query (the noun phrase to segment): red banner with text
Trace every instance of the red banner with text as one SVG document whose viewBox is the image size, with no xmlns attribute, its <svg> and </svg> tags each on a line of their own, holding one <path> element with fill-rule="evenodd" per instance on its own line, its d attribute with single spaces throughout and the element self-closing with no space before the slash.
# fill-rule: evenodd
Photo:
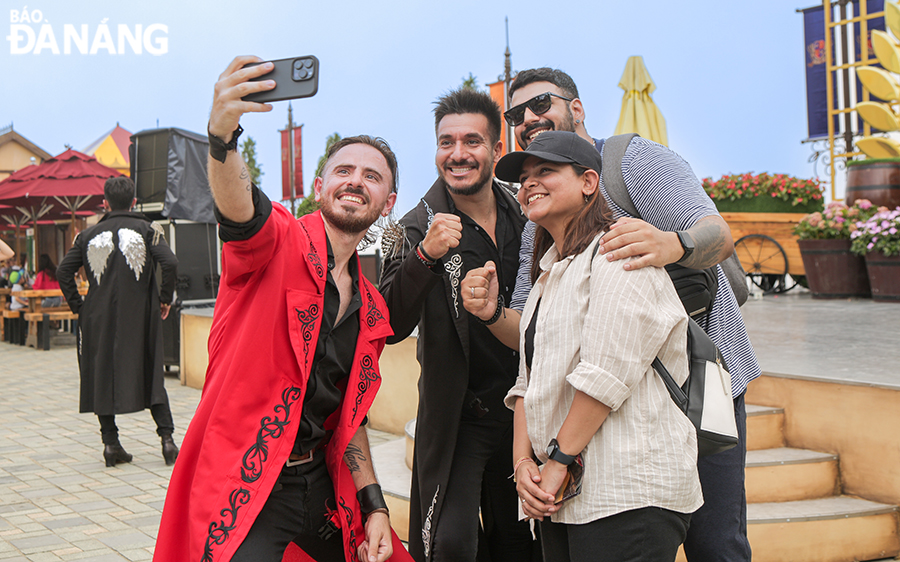
<svg viewBox="0 0 900 562">
<path fill-rule="evenodd" d="M 283 195 L 282 200 L 290 200 L 292 195 L 290 182 L 291 174 L 291 160 L 293 160 L 294 191 L 293 191 L 295 200 L 304 198 L 304 193 L 302 159 L 302 125 L 293 129 L 293 143 L 291 143 L 291 130 L 286 129 L 280 131 L 281 135 L 282 190 Z"/>
</svg>

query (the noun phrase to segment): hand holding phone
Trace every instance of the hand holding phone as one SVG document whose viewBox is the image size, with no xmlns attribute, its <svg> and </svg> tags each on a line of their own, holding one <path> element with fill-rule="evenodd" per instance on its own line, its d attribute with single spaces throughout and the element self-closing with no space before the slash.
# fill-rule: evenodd
<svg viewBox="0 0 900 562">
<path fill-rule="evenodd" d="M 319 62 L 315 56 L 309 55 L 271 61 L 275 67 L 272 71 L 259 77 L 250 79 L 250 81 L 272 80 L 276 81 L 276 87 L 271 90 L 248 94 L 240 99 L 244 100 L 264 103 L 315 96 L 318 88 Z M 254 66 L 261 63 L 251 63 L 245 66 Z"/>
</svg>

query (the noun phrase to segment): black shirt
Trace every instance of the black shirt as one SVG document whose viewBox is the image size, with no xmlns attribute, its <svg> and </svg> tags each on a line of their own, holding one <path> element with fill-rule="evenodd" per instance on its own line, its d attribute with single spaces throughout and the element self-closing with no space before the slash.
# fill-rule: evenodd
<svg viewBox="0 0 900 562">
<path fill-rule="evenodd" d="M 349 261 L 353 292 L 350 303 L 343 317 L 337 318 L 340 305 L 340 294 L 331 274 L 335 264 L 330 242 L 327 242 L 328 268 L 324 298 L 322 321 L 306 390 L 300 424 L 293 452 L 302 454 L 314 448 L 326 434 L 323 426 L 328 417 L 340 407 L 342 394 L 338 385 L 343 381 L 345 387 L 351 369 L 359 332 L 359 310 L 362 305 L 358 287 L 358 267 L 355 259 Z"/>
<path fill-rule="evenodd" d="M 314 448 L 326 434 L 324 427 L 325 422 L 341 405 L 342 391 L 351 370 L 359 332 L 359 311 L 361 307 L 361 297 L 359 293 L 359 274 L 356 259 L 351 259 L 349 263 L 353 292 L 349 305 L 342 318 L 337 318 L 340 306 L 340 295 L 331 273 L 335 265 L 332 249 L 326 235 L 328 270 L 324 292 L 323 315 L 307 386 L 297 435 L 293 449 L 294 453 L 302 454 Z M 220 225 L 219 236 L 224 241 L 247 240 L 260 231 L 271 213 L 272 204 L 262 192 L 253 186 L 254 215 L 247 223 L 236 223 L 225 218 L 215 209 L 216 217 Z M 302 255 L 296 259 L 304 259 Z"/>
<path fill-rule="evenodd" d="M 508 205 L 496 190 L 504 189 L 493 182 L 497 204 L 497 217 L 495 229 L 496 246 L 486 231 L 467 215 L 457 209 L 448 193 L 449 210 L 461 218 L 463 235 L 456 250 L 462 259 L 461 280 L 472 269 L 481 268 L 489 260 L 496 263 L 500 290 L 506 304 L 510 302 L 516 279 L 521 233 L 516 228 L 512 218 L 520 214 L 519 208 Z M 460 302 L 459 311 L 468 315 L 469 340 L 469 359 L 468 388 L 490 412 L 486 416 L 495 419 L 511 419 L 512 413 L 502 402 L 517 378 L 519 359 L 519 354 L 502 343 L 473 315 L 467 313 Z M 463 416 L 477 416 L 475 410 L 464 406 Z M 471 401 L 467 398 L 466 405 Z"/>
</svg>

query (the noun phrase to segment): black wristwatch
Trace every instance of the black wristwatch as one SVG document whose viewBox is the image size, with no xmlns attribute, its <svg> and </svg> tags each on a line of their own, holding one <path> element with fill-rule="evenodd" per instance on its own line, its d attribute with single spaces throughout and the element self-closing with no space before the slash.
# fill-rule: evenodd
<svg viewBox="0 0 900 562">
<path fill-rule="evenodd" d="M 564 453 L 560 450 L 557 440 L 554 437 L 550 442 L 547 448 L 547 454 L 550 459 L 567 466 L 572 464 L 575 460 L 577 455 L 575 456 L 571 456 Z"/>
<path fill-rule="evenodd" d="M 675 232 L 684 251 L 684 254 L 676 263 L 682 262 L 691 256 L 694 251 L 695 247 L 694 243 L 692 239 L 689 234 L 685 231 L 677 231 Z"/>
</svg>

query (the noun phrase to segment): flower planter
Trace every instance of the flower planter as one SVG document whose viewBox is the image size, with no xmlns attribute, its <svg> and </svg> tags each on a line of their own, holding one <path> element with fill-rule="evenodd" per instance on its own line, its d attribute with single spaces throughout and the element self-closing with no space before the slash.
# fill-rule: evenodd
<svg viewBox="0 0 900 562">
<path fill-rule="evenodd" d="M 872 297 L 874 301 L 893 302 L 900 303 L 900 255 L 886 256 L 881 252 L 870 252 L 865 255 L 866 265 L 872 291 Z"/>
<path fill-rule="evenodd" d="M 820 200 L 793 206 L 791 202 L 765 195 L 762 195 L 751 199 L 739 199 L 734 201 L 726 200 L 714 200 L 716 206 L 719 212 L 780 213 L 793 213 L 806 214 L 823 210 L 825 204 Z"/>
<path fill-rule="evenodd" d="M 855 297 L 868 297 L 871 293 L 866 267 L 866 260 L 850 252 L 851 241 L 843 239 L 810 239 L 798 241 L 809 288 L 816 299 L 833 299 Z"/>
</svg>

